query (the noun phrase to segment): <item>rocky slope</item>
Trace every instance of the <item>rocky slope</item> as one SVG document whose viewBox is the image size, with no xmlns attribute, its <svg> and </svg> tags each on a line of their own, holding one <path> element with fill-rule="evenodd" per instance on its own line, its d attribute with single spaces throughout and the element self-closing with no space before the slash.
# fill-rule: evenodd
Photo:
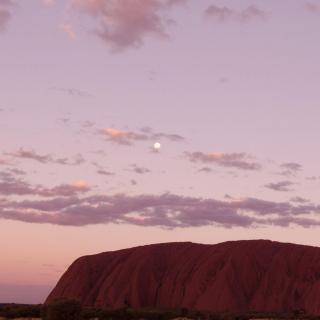
<svg viewBox="0 0 320 320">
<path fill-rule="evenodd" d="M 187 308 L 216 311 L 285 311 L 303 309 L 312 314 L 320 314 L 320 248 L 260 240 L 227 242 L 214 245 L 208 245 L 189 243 L 171 243 L 151 245 L 81 257 L 73 263 L 62 277 L 47 299 L 47 302 L 63 297 L 79 299 L 84 305 L 117 307 L 126 306 L 137 308 L 146 307 Z"/>
</svg>

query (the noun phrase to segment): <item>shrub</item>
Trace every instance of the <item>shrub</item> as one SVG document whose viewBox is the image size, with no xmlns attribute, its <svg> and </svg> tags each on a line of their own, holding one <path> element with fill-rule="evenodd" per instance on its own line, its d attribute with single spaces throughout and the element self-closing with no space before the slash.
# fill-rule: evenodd
<svg viewBox="0 0 320 320">
<path fill-rule="evenodd" d="M 44 311 L 43 319 L 46 320 L 79 320 L 81 316 L 81 307 L 80 303 L 76 300 L 66 299 L 59 299 L 47 305 Z"/>
</svg>

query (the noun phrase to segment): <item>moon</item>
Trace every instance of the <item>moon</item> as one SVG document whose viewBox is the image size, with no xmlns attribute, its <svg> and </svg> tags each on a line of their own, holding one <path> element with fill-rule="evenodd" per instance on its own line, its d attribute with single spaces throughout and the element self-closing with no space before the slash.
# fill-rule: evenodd
<svg viewBox="0 0 320 320">
<path fill-rule="evenodd" d="M 158 142 L 155 142 L 153 146 L 153 147 L 156 151 L 160 150 L 161 146 L 162 145 Z"/>
</svg>

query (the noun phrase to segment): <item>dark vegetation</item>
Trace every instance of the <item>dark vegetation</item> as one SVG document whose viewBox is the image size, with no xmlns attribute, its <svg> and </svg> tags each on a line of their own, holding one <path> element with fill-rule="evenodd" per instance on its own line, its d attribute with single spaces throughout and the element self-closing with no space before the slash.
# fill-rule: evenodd
<svg viewBox="0 0 320 320">
<path fill-rule="evenodd" d="M 0 317 L 4 317 L 10 319 L 28 317 L 41 318 L 44 320 L 87 320 L 91 319 L 108 320 L 168 320 L 180 317 L 184 317 L 197 320 L 234 320 L 263 319 L 281 319 L 286 320 L 293 319 L 320 320 L 320 316 L 307 315 L 303 310 L 297 310 L 292 312 L 284 313 L 252 312 L 239 314 L 229 313 L 216 313 L 201 311 L 189 310 L 184 308 L 171 310 L 157 309 L 133 309 L 129 308 L 113 309 L 105 309 L 81 307 L 80 302 L 73 300 L 59 299 L 48 305 L 32 305 L 10 304 L 0 304 Z"/>
<path fill-rule="evenodd" d="M 5 317 L 10 319 L 14 318 L 33 317 L 35 318 L 40 317 L 41 309 L 42 309 L 42 305 L 34 305 L 14 304 L 0 304 L 0 317 Z"/>
</svg>

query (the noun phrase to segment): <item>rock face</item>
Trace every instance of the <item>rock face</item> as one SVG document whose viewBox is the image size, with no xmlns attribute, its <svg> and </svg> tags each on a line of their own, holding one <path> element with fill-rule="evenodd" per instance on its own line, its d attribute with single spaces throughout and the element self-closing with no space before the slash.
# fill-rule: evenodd
<svg viewBox="0 0 320 320">
<path fill-rule="evenodd" d="M 260 240 L 227 242 L 214 245 L 208 245 L 189 243 L 170 243 L 150 245 L 89 256 L 79 258 L 69 267 L 47 299 L 47 303 L 61 297 L 79 299 L 83 305 L 117 307 L 129 306 L 135 308 L 151 307 L 166 308 L 186 308 L 203 310 L 244 312 L 249 311 L 270 311 L 281 312 L 302 309 L 311 314 L 320 314 L 320 248 Z"/>
</svg>

